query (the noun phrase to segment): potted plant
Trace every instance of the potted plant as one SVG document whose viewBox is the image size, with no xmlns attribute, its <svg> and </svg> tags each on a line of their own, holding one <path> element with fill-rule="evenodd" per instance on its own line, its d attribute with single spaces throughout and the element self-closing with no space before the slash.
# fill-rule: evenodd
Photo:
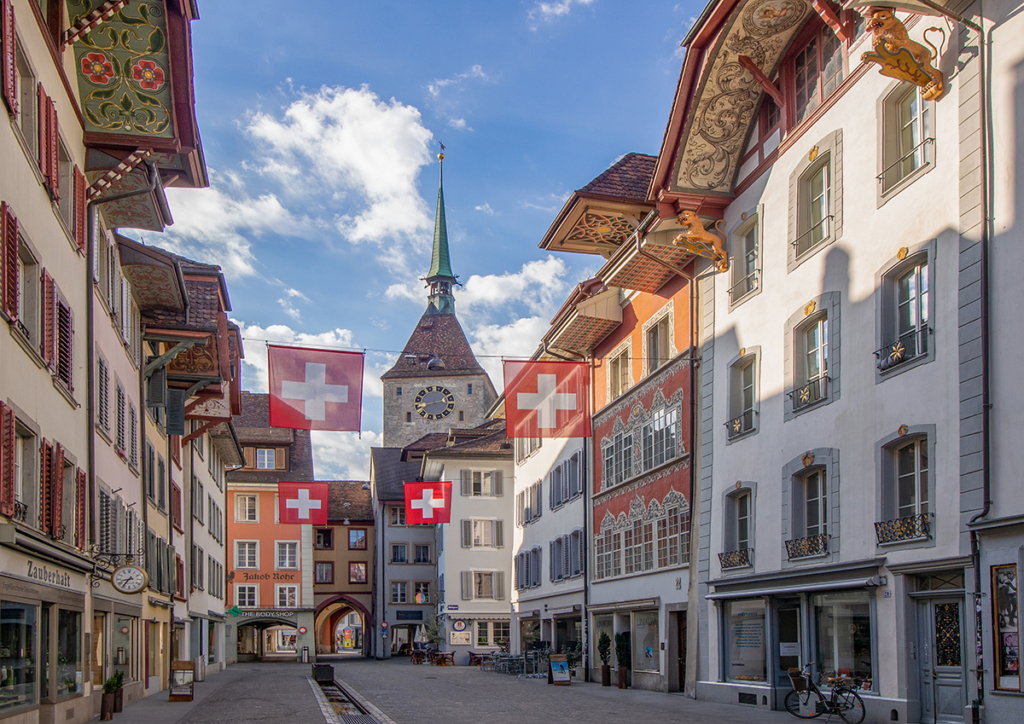
<svg viewBox="0 0 1024 724">
<path fill-rule="evenodd" d="M 567 645 L 563 646 L 562 653 L 566 655 L 566 662 L 572 676 L 576 676 L 576 669 L 582 661 L 582 646 L 581 642 L 576 642 L 575 645 Z"/>
<path fill-rule="evenodd" d="M 631 645 L 629 632 L 620 632 L 615 634 L 615 648 L 617 663 L 618 688 L 623 689 L 628 688 L 629 682 L 628 676 L 631 665 Z"/>
<path fill-rule="evenodd" d="M 112 676 L 104 681 L 103 686 L 103 692 L 101 696 L 101 721 L 108 721 L 112 720 L 114 710 L 115 696 L 115 692 L 117 688 L 117 682 L 116 678 Z"/>
<path fill-rule="evenodd" d="M 122 713 L 123 709 L 124 679 L 124 671 L 115 671 L 111 678 L 115 681 L 114 713 Z"/>
<path fill-rule="evenodd" d="M 602 662 L 602 667 L 601 680 L 602 686 L 608 687 L 611 683 L 611 668 L 609 664 L 611 655 L 611 639 L 606 632 L 602 631 L 599 638 L 597 647 L 599 656 Z"/>
</svg>

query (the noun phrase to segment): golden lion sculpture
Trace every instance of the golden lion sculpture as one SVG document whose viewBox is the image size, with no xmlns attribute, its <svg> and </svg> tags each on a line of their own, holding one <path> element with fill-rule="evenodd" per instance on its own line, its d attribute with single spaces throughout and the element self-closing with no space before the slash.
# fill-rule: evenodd
<svg viewBox="0 0 1024 724">
<path fill-rule="evenodd" d="M 725 222 L 721 220 L 715 221 L 715 231 L 708 231 L 698 216 L 694 211 L 685 210 L 679 216 L 678 223 L 684 230 L 671 242 L 677 246 L 682 246 L 696 254 L 710 259 L 715 262 L 716 269 L 720 272 L 728 271 L 729 267 L 728 256 L 724 247 L 724 238 L 720 232 L 720 226 Z"/>
<path fill-rule="evenodd" d="M 874 53 L 864 53 L 861 59 L 883 64 L 883 74 L 912 81 L 923 87 L 922 99 L 928 101 L 933 100 L 942 95 L 944 88 L 944 75 L 932 63 L 932 59 L 938 57 L 938 50 L 925 36 L 924 41 L 931 49 L 930 51 L 921 44 L 910 39 L 906 28 L 890 8 L 881 7 L 872 9 L 870 18 L 865 29 L 873 35 L 872 44 Z M 916 64 L 917 68 L 905 68 L 896 57 L 902 50 L 906 50 Z M 886 70 L 885 66 L 892 66 Z M 921 76 L 927 76 L 928 80 Z"/>
</svg>

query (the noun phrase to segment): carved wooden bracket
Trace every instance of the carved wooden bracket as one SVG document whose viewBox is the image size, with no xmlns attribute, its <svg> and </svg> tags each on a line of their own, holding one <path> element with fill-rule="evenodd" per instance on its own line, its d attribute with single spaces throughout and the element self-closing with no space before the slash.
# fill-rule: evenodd
<svg viewBox="0 0 1024 724">
<path fill-rule="evenodd" d="M 780 109 L 784 106 L 782 94 L 770 79 L 766 76 L 749 56 L 741 55 L 738 58 L 738 62 L 753 76 L 755 80 L 769 96 L 771 96 Z"/>
<path fill-rule="evenodd" d="M 853 38 L 853 33 L 848 23 L 843 23 L 833 9 L 827 4 L 826 0 L 812 0 L 813 7 L 825 23 L 830 26 L 837 35 L 845 42 L 850 42 Z"/>
</svg>

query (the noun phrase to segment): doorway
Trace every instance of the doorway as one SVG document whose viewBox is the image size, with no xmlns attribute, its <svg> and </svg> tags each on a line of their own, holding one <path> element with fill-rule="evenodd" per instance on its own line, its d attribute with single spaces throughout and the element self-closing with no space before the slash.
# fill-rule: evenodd
<svg viewBox="0 0 1024 724">
<path fill-rule="evenodd" d="M 789 673 L 790 669 L 799 669 L 801 665 L 802 640 L 801 633 L 801 603 L 799 598 L 778 599 L 776 606 L 777 655 L 771 657 L 776 661 L 774 678 L 775 684 L 773 690 L 775 698 L 774 706 L 775 710 L 785 710 L 784 702 L 786 695 L 793 689 Z"/>
<path fill-rule="evenodd" d="M 680 693 L 686 690 L 686 667 L 687 645 L 687 611 L 675 612 L 674 614 L 676 620 L 677 640 L 677 689 Z"/>
<path fill-rule="evenodd" d="M 935 598 L 918 601 L 919 678 L 922 704 L 921 721 L 933 724 L 963 722 L 966 703 L 966 673 L 963 635 L 964 627 L 964 607 L 962 598 Z"/>
</svg>

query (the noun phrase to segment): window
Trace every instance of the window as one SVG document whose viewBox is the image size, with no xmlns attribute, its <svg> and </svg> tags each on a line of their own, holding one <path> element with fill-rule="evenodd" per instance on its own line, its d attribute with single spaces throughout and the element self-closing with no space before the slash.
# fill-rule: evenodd
<svg viewBox="0 0 1024 724">
<path fill-rule="evenodd" d="M 16 43 L 17 88 L 18 110 L 18 126 L 29 152 L 35 158 L 38 153 L 38 140 L 39 134 L 37 122 L 38 103 L 37 98 L 37 80 L 20 43 Z"/>
<path fill-rule="evenodd" d="M 402 387 L 397 387 L 396 390 L 396 396 L 402 396 L 403 392 Z"/>
<path fill-rule="evenodd" d="M 393 581 L 391 584 L 391 604 L 402 604 L 407 603 L 407 583 L 402 581 Z"/>
<path fill-rule="evenodd" d="M 570 534 L 560 536 L 553 541 L 549 543 L 549 553 L 550 561 L 549 578 L 553 582 L 582 575 L 583 567 L 582 531 L 578 529 Z"/>
<path fill-rule="evenodd" d="M 315 547 L 318 549 L 333 549 L 333 529 L 329 528 L 316 529 L 316 534 Z"/>
<path fill-rule="evenodd" d="M 735 541 L 735 550 L 748 550 L 750 542 L 750 518 L 751 514 L 750 505 L 750 493 L 744 493 L 735 497 L 735 528 L 736 532 Z"/>
<path fill-rule="evenodd" d="M 761 599 L 726 600 L 723 614 L 724 620 L 726 664 L 726 678 L 731 681 L 735 681 L 743 683 L 767 681 L 767 666 L 765 626 L 765 602 Z"/>
<path fill-rule="evenodd" d="M 193 544 L 192 549 L 192 585 L 199 590 L 204 590 L 205 580 L 204 570 L 205 558 L 205 551 L 200 547 Z M 158 558 L 158 572 L 162 571 L 161 564 L 162 556 Z M 162 578 L 162 575 L 157 576 Z"/>
<path fill-rule="evenodd" d="M 818 164 L 801 180 L 799 201 L 800 213 L 799 235 L 796 241 L 796 252 L 798 256 L 807 252 L 829 236 L 831 179 L 831 169 L 827 157 L 822 163 Z"/>
<path fill-rule="evenodd" d="M 603 449 L 602 489 L 618 484 L 633 476 L 632 443 L 632 433 L 617 433 L 609 443 Z"/>
<path fill-rule="evenodd" d="M 4 600 L 0 605 L 0 615 L 3 621 L 4 638 L 8 644 L 4 663 L 19 674 L 13 676 L 8 676 L 0 685 L 0 712 L 6 714 L 13 709 L 36 704 L 38 700 L 36 690 L 37 669 L 34 658 L 38 651 L 36 632 L 39 624 L 38 617 L 38 605 Z"/>
<path fill-rule="evenodd" d="M 915 85 L 900 83 L 882 100 L 880 117 L 882 146 L 881 158 L 883 167 L 879 175 L 881 197 L 904 186 L 903 182 L 917 176 L 917 172 L 931 165 L 934 152 L 932 122 L 933 103 L 921 99 L 921 89 Z"/>
<path fill-rule="evenodd" d="M 797 385 L 793 397 L 793 409 L 797 410 L 807 407 L 826 398 L 828 393 L 829 341 L 829 321 L 826 315 L 821 315 L 797 329 L 795 344 L 798 353 L 796 375 Z"/>
<path fill-rule="evenodd" d="M 759 288 L 759 247 L 760 235 L 759 217 L 751 214 L 733 237 L 731 268 L 732 278 L 732 285 L 729 292 L 730 296 L 730 301 L 733 305 Z M 770 101 L 770 97 L 766 96 L 766 100 Z"/>
<path fill-rule="evenodd" d="M 276 450 L 273 448 L 260 448 L 256 450 L 256 465 L 257 469 L 276 469 L 275 456 Z"/>
<path fill-rule="evenodd" d="M 236 549 L 236 560 L 235 567 L 239 569 L 256 569 L 259 567 L 258 562 L 258 542 L 254 541 L 236 541 L 235 545 Z"/>
<path fill-rule="evenodd" d="M 792 58 L 792 73 L 796 119 L 796 124 L 803 122 L 824 100 L 834 92 L 843 79 L 843 55 L 842 42 L 831 28 L 822 25 L 820 31 L 813 36 L 806 45 L 795 53 Z"/>
<path fill-rule="evenodd" d="M 467 383 L 467 394 L 472 396 L 473 392 L 473 387 L 472 383 Z"/>
<path fill-rule="evenodd" d="M 828 496 L 824 470 L 818 469 L 807 474 L 802 480 L 804 508 L 804 537 L 812 537 L 827 534 L 828 510 Z"/>
<path fill-rule="evenodd" d="M 654 411 L 651 422 L 642 427 L 643 457 L 643 471 L 653 469 L 676 457 L 680 438 L 679 407 L 661 408 Z"/>
<path fill-rule="evenodd" d="M 995 656 L 996 670 L 994 680 L 995 688 L 1002 690 L 1021 691 L 1021 683 L 1019 661 L 1019 636 L 1018 593 L 1019 589 L 1018 570 L 1016 562 L 1002 565 L 991 566 L 991 591 L 993 631 L 995 638 Z M 5 610 L 8 604 L 4 604 Z"/>
<path fill-rule="evenodd" d="M 474 599 L 484 599 L 503 600 L 504 597 L 501 584 L 502 574 L 499 572 L 472 572 L 472 594 Z"/>
<path fill-rule="evenodd" d="M 610 527 L 606 527 L 601 534 L 595 538 L 595 557 L 597 569 L 594 577 L 600 579 L 622 575 L 622 532 L 613 531 Z"/>
<path fill-rule="evenodd" d="M 100 429 L 109 434 L 110 430 L 110 402 L 109 385 L 110 381 L 108 364 L 103 357 L 97 355 L 97 368 L 96 381 L 97 389 L 96 393 L 97 415 L 97 423 Z"/>
<path fill-rule="evenodd" d="M 75 204 L 73 181 L 74 165 L 63 141 L 58 139 L 58 176 L 59 196 L 58 207 L 61 218 L 67 230 L 73 233 L 75 228 L 74 210 Z"/>
<path fill-rule="evenodd" d="M 543 485 L 542 481 L 538 481 L 517 494 L 516 499 L 516 522 L 520 527 L 540 518 L 542 515 L 543 509 L 541 492 Z"/>
<path fill-rule="evenodd" d="M 392 506 L 390 509 L 390 524 L 394 526 L 405 526 L 406 524 L 405 510 L 403 506 Z"/>
<path fill-rule="evenodd" d="M 658 672 L 660 668 L 660 647 L 658 611 L 638 611 L 633 613 L 632 649 L 633 657 L 632 667 L 634 671 L 649 671 Z"/>
<path fill-rule="evenodd" d="M 430 593 L 430 582 L 414 582 L 414 602 L 418 604 L 427 604 L 431 602 Z"/>
<path fill-rule="evenodd" d="M 608 372 L 610 388 L 610 398 L 614 399 L 622 395 L 632 384 L 629 352 L 628 347 L 610 358 L 608 368 Z"/>
<path fill-rule="evenodd" d="M 927 439 L 919 439 L 898 447 L 895 452 L 897 466 L 896 470 L 897 480 L 897 518 L 903 518 L 918 515 L 926 515 L 929 511 L 928 488 L 928 460 Z"/>
<path fill-rule="evenodd" d="M 16 327 L 28 340 L 32 347 L 39 349 L 41 324 L 39 317 L 40 305 L 40 268 L 36 259 L 21 235 L 17 239 L 18 251 L 16 260 L 17 266 L 17 297 L 16 306 L 17 318 Z M 9 205 L 6 210 L 10 213 Z"/>
<path fill-rule="evenodd" d="M 364 529 L 348 529 L 348 546 L 349 550 L 367 550 L 367 531 Z"/>
<path fill-rule="evenodd" d="M 258 522 L 257 507 L 257 495 L 246 495 L 236 494 L 235 498 L 236 504 L 236 509 L 235 518 L 236 522 Z"/>
<path fill-rule="evenodd" d="M 403 564 L 408 563 L 408 548 L 406 544 L 391 544 L 391 557 L 390 562 L 394 564 Z"/>
<path fill-rule="evenodd" d="M 458 414 L 458 419 L 460 422 L 464 422 L 464 411 L 460 410 Z"/>
<path fill-rule="evenodd" d="M 316 562 L 315 567 L 315 582 L 318 584 L 332 584 L 334 579 L 332 562 Z"/>
<path fill-rule="evenodd" d="M 731 419 L 726 423 L 728 440 L 732 440 L 753 431 L 756 426 L 756 384 L 757 358 L 756 354 L 748 354 L 731 365 L 730 370 L 730 409 Z"/>
<path fill-rule="evenodd" d="M 643 548 L 643 525 L 641 521 L 637 520 L 624 530 L 623 535 L 625 558 L 625 573 L 629 574 L 641 571 Z"/>
<path fill-rule="evenodd" d="M 253 585 L 236 585 L 235 590 L 235 595 L 236 603 L 239 608 L 256 608 L 258 604 L 257 601 L 257 586 Z"/>
<path fill-rule="evenodd" d="M 503 471 L 474 471 L 462 470 L 461 475 L 461 495 L 469 497 L 499 497 L 503 495 Z"/>
<path fill-rule="evenodd" d="M 508 641 L 510 634 L 510 623 L 506 621 L 477 621 L 477 646 L 486 647 L 498 647 L 503 645 Z"/>
<path fill-rule="evenodd" d="M 192 496 L 191 505 L 193 518 L 201 524 L 204 524 L 204 512 L 205 492 L 203 484 L 193 475 L 192 482 Z"/>
<path fill-rule="evenodd" d="M 874 596 L 863 590 L 851 590 L 846 592 L 811 595 L 809 604 L 813 612 L 812 619 L 814 647 L 813 656 L 821 676 L 820 684 L 826 684 L 825 678 L 833 672 L 841 672 L 852 678 L 855 686 L 859 688 L 866 682 L 873 681 L 872 662 L 872 632 L 870 608 L 870 598 Z"/>
<path fill-rule="evenodd" d="M 415 553 L 414 562 L 418 564 L 431 564 L 431 549 L 430 545 L 424 544 L 417 544 L 415 547 Z"/>
<path fill-rule="evenodd" d="M 914 360 L 918 360 L 929 354 L 929 301 L 929 265 L 926 257 L 918 256 L 908 265 L 900 265 L 895 272 L 884 277 L 882 286 L 883 300 L 883 312 L 888 318 L 882 318 L 882 332 L 884 345 L 876 354 L 878 371 L 884 372 Z"/>
<path fill-rule="evenodd" d="M 542 585 L 541 584 L 542 550 L 538 545 L 531 549 L 522 551 L 516 555 L 515 566 L 516 586 L 517 590 L 524 590 Z"/>
<path fill-rule="evenodd" d="M 689 514 L 676 506 L 666 511 L 666 515 L 656 521 L 657 531 L 657 568 L 670 567 L 689 562 Z"/>
<path fill-rule="evenodd" d="M 276 567 L 279 569 L 298 569 L 298 564 L 297 556 L 298 548 L 298 542 L 288 541 L 286 542 L 277 542 L 277 550 Z"/>
<path fill-rule="evenodd" d="M 647 372 L 651 373 L 667 362 L 671 358 L 670 343 L 670 317 L 666 316 L 656 322 L 646 330 Z"/>
<path fill-rule="evenodd" d="M 503 520 L 473 520 L 463 519 L 462 524 L 462 548 L 477 548 L 484 547 L 503 548 Z"/>
<path fill-rule="evenodd" d="M 276 587 L 277 595 L 277 608 L 296 608 L 298 605 L 298 586 L 294 585 L 279 585 Z"/>
<path fill-rule="evenodd" d="M 580 470 L 581 458 L 581 453 L 577 452 L 566 460 L 551 469 L 549 476 L 549 504 L 552 509 L 556 509 L 560 507 L 566 502 L 582 494 L 582 483 Z"/>
<path fill-rule="evenodd" d="M 521 464 L 537 450 L 541 447 L 542 442 L 541 438 L 515 438 L 515 456 L 517 464 Z"/>
<path fill-rule="evenodd" d="M 349 562 L 349 584 L 365 584 L 367 581 L 367 562 Z"/>
</svg>

